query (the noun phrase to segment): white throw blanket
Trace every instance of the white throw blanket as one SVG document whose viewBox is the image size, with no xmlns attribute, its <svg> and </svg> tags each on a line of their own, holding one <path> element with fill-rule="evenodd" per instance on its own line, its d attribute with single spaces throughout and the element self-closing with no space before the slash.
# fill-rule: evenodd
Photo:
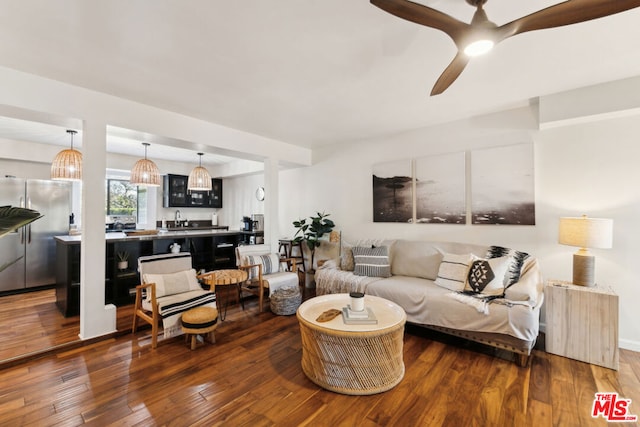
<svg viewBox="0 0 640 427">
<path fill-rule="evenodd" d="M 266 279 L 269 284 L 269 295 L 271 296 L 277 290 L 281 288 L 298 287 L 298 275 L 290 272 L 282 272 L 272 273 L 263 277 Z"/>
<path fill-rule="evenodd" d="M 489 302 L 491 301 L 490 297 L 475 297 L 471 295 L 455 292 L 453 292 L 446 295 L 462 303 L 469 305 L 473 307 L 480 313 L 487 315 L 489 315 Z"/>
<path fill-rule="evenodd" d="M 169 338 L 182 334 L 181 323 L 181 316 L 183 312 L 195 307 L 202 306 L 208 306 L 216 308 L 216 294 L 208 291 L 191 291 L 184 293 L 162 297 L 157 299 L 159 307 L 159 313 L 162 318 L 163 334 L 164 339 Z M 145 299 L 143 302 L 143 308 L 151 311 L 151 304 Z"/>
</svg>

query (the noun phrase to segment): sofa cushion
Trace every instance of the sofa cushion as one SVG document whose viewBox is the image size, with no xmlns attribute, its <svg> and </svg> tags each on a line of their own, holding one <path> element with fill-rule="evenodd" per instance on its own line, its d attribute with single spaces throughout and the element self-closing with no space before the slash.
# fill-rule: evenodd
<svg viewBox="0 0 640 427">
<path fill-rule="evenodd" d="M 445 253 L 439 268 L 437 277 L 435 281 L 436 285 L 455 291 L 463 291 L 467 277 L 469 266 L 473 259 L 473 255 L 469 253 L 460 255 L 456 254 Z"/>
<path fill-rule="evenodd" d="M 512 257 L 504 257 L 488 259 L 483 259 L 475 258 L 470 265 L 464 290 L 468 292 L 490 296 L 500 296 L 504 294 L 505 284 L 505 276 L 512 261 Z"/>
<path fill-rule="evenodd" d="M 512 301 L 526 301 L 532 306 L 537 306 L 542 297 L 544 284 L 538 266 L 537 260 L 531 257 L 525 262 L 525 266 L 518 282 L 508 287 L 505 291 L 505 298 Z"/>
<path fill-rule="evenodd" d="M 159 298 L 166 296 L 178 294 L 190 291 L 202 291 L 202 288 L 199 283 L 196 276 L 196 271 L 193 269 L 165 274 L 144 274 L 143 279 L 144 283 L 155 283 L 156 293 L 156 297 Z M 147 299 L 150 299 L 151 293 L 147 291 Z"/>
<path fill-rule="evenodd" d="M 390 277 L 391 274 L 388 250 L 387 246 L 373 247 L 362 247 L 358 246 L 353 248 L 353 254 L 355 263 L 354 272 L 355 275 L 372 277 Z"/>
<path fill-rule="evenodd" d="M 490 246 L 489 250 L 487 251 L 486 258 L 489 259 L 507 256 L 512 257 L 512 261 L 510 264 L 505 278 L 506 282 L 505 287 L 508 287 L 516 283 L 520 278 L 523 266 L 526 260 L 530 257 L 528 253 L 518 251 L 514 249 L 498 246 Z"/>
<path fill-rule="evenodd" d="M 407 276 L 412 277 L 424 278 L 432 280 L 436 279 L 443 255 L 436 245 L 427 242 L 403 240 L 399 240 L 394 243 L 393 249 L 392 266 L 391 271 L 393 275 Z"/>
</svg>

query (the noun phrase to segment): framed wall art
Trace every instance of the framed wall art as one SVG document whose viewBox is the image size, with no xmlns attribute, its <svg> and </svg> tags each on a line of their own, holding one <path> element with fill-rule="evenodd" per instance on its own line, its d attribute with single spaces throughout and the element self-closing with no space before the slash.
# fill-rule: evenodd
<svg viewBox="0 0 640 427">
<path fill-rule="evenodd" d="M 534 152 L 532 143 L 476 150 L 471 151 L 471 212 L 472 224 L 498 224 L 521 225 L 535 225 L 534 162 Z"/>
<path fill-rule="evenodd" d="M 402 160 L 400 161 L 388 162 L 377 164 L 373 166 L 373 222 L 412 222 L 413 218 L 413 190 L 411 160 Z"/>
<path fill-rule="evenodd" d="M 422 157 L 415 160 L 416 196 L 416 223 L 429 223 L 466 224 L 465 165 L 465 152 Z"/>
</svg>

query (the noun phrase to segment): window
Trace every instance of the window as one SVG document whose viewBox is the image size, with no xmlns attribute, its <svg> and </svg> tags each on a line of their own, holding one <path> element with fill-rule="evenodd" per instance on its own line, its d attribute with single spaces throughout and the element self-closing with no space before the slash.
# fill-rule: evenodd
<svg viewBox="0 0 640 427">
<path fill-rule="evenodd" d="M 146 187 L 140 187 L 130 184 L 129 181 L 120 179 L 106 179 L 106 215 L 122 215 L 135 216 L 138 223 L 146 223 L 147 207 L 147 191 Z"/>
</svg>

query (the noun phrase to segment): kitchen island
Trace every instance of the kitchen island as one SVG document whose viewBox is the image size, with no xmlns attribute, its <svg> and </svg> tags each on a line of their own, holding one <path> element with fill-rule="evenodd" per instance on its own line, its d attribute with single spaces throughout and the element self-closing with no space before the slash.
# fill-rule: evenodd
<svg viewBox="0 0 640 427">
<path fill-rule="evenodd" d="M 105 233 L 106 250 L 105 269 L 105 302 L 121 306 L 133 303 L 135 296 L 135 288 L 140 282 L 137 270 L 137 261 L 140 256 L 169 253 L 173 245 L 180 245 L 180 252 L 191 252 L 193 267 L 196 271 L 235 268 L 235 247 L 245 241 L 248 232 L 219 229 L 183 229 L 160 231 L 156 234 L 146 235 L 128 235 L 123 232 Z M 80 295 L 80 247 L 82 235 L 64 235 L 55 237 L 56 245 L 56 304 L 65 317 L 78 315 Z"/>
</svg>

